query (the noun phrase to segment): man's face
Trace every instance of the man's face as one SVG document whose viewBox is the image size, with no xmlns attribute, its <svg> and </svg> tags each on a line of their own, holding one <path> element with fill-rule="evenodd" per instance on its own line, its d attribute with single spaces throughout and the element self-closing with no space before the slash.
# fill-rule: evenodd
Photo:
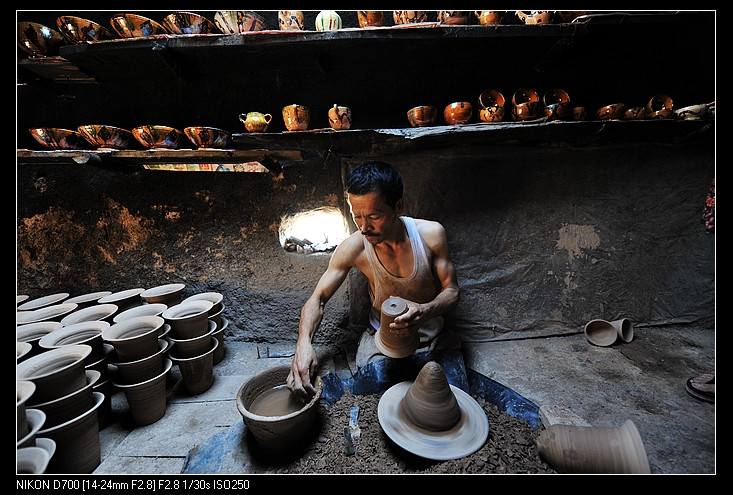
<svg viewBox="0 0 733 495">
<path fill-rule="evenodd" d="M 347 199 L 351 209 L 352 217 L 356 225 L 367 240 L 372 244 L 378 244 L 391 235 L 396 224 L 395 220 L 401 213 L 402 200 L 399 200 L 394 209 L 389 207 L 378 193 L 368 193 L 364 195 L 348 195 Z"/>
</svg>

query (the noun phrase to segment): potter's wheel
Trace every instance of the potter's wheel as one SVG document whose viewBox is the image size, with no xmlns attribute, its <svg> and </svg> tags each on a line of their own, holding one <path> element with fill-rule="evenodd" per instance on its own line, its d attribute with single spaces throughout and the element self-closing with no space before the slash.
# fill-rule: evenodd
<svg viewBox="0 0 733 495">
<path fill-rule="evenodd" d="M 450 385 L 461 411 L 461 417 L 455 426 L 445 431 L 431 431 L 412 424 L 400 411 L 400 404 L 413 381 L 404 381 L 389 388 L 380 399 L 378 407 L 378 416 L 381 427 L 390 439 L 405 450 L 425 458 L 439 460 L 457 459 L 471 454 L 483 446 L 489 434 L 489 424 L 485 413 L 480 405 L 469 395 L 458 387 Z"/>
</svg>

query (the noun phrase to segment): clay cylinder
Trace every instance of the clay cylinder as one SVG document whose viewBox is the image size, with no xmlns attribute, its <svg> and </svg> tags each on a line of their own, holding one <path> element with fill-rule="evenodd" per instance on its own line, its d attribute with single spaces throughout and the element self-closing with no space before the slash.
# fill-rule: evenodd
<svg viewBox="0 0 733 495">
<path fill-rule="evenodd" d="M 375 344 L 381 353 L 389 357 L 398 358 L 406 357 L 412 354 L 419 346 L 419 336 L 416 331 L 408 335 L 398 335 L 391 332 L 388 326 L 393 322 L 395 318 L 407 312 L 407 303 L 402 298 L 396 297 L 390 297 L 383 302 L 381 309 L 380 327 L 375 334 Z"/>
<path fill-rule="evenodd" d="M 432 360 L 423 366 L 416 379 L 410 386 L 400 404 L 400 412 L 413 424 L 421 428 L 435 432 L 449 430 L 457 424 L 461 417 L 461 411 L 456 398 L 439 363 Z"/>
<path fill-rule="evenodd" d="M 540 456 L 560 473 L 630 474 L 650 474 L 650 468 L 642 440 L 632 420 L 628 420 L 620 427 L 596 427 L 556 424 L 552 425 L 542 432 L 537 439 L 537 446 Z"/>
</svg>

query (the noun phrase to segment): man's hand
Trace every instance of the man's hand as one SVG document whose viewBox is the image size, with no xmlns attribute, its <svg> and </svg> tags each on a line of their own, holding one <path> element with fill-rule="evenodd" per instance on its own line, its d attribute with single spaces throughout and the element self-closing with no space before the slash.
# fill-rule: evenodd
<svg viewBox="0 0 733 495">
<path fill-rule="evenodd" d="M 293 359 L 290 372 L 286 380 L 286 384 L 288 388 L 304 401 L 310 400 L 316 394 L 316 390 L 312 382 L 315 379 L 318 366 L 317 354 L 310 343 L 297 346 Z"/>
</svg>

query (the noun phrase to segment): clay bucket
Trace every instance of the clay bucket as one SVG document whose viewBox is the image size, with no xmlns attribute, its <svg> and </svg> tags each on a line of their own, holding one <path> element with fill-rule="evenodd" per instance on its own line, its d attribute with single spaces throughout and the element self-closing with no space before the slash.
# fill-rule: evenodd
<svg viewBox="0 0 733 495">
<path fill-rule="evenodd" d="M 44 428 L 49 428 L 66 422 L 82 414 L 89 409 L 94 406 L 93 387 L 100 379 L 101 375 L 98 371 L 90 370 L 85 371 L 87 384 L 82 388 L 64 396 L 50 401 L 34 405 L 34 408 L 38 409 L 44 412 L 46 416 Z"/>
<path fill-rule="evenodd" d="M 175 353 L 176 357 L 183 359 L 187 358 L 191 358 L 202 355 L 210 349 L 211 345 L 210 340 L 216 329 L 216 323 L 211 320 L 207 320 L 208 332 L 202 335 L 187 339 L 179 339 L 169 336 L 167 338 L 172 345 L 171 352 Z"/>
<path fill-rule="evenodd" d="M 16 342 L 28 342 L 31 346 L 31 350 L 24 356 L 24 360 L 37 355 L 43 351 L 39 345 L 40 339 L 45 335 L 64 326 L 59 322 L 46 321 L 48 322 L 40 322 L 21 325 L 16 328 Z"/>
<path fill-rule="evenodd" d="M 294 449 L 311 427 L 318 413 L 317 403 L 322 394 L 323 384 L 319 377 L 316 387 L 316 394 L 299 409 L 284 415 L 274 416 L 257 414 L 251 409 L 256 400 L 264 393 L 273 391 L 276 387 L 284 387 L 291 367 L 284 365 L 270 368 L 254 375 L 241 386 L 236 397 L 237 409 L 242 416 L 247 429 L 251 432 L 256 443 L 265 453 L 275 455 Z M 292 400 L 299 401 L 295 396 Z"/>
<path fill-rule="evenodd" d="M 440 365 L 434 361 L 430 361 L 423 366 L 415 380 L 410 386 L 400 403 L 399 410 L 400 414 L 404 419 L 417 426 L 432 431 L 445 431 L 451 429 L 460 420 L 461 411 L 455 396 Z"/>
<path fill-rule="evenodd" d="M 101 450 L 97 412 L 104 400 L 104 394 L 93 392 L 94 405 L 78 416 L 64 423 L 48 428 L 44 428 L 37 433 L 39 437 L 51 438 L 56 444 L 56 451 L 48 465 L 47 472 L 54 474 L 89 474 L 101 463 Z"/>
<path fill-rule="evenodd" d="M 34 446 L 17 449 L 16 456 L 16 474 L 44 474 L 46 470 L 51 457 L 50 453 L 45 448 Z"/>
<path fill-rule="evenodd" d="M 134 421 L 139 425 L 147 425 L 155 422 L 162 418 L 165 413 L 167 403 L 166 398 L 166 386 L 167 382 L 166 378 L 172 366 L 171 360 L 165 357 L 164 365 L 162 373 L 151 379 L 139 383 L 129 384 L 122 381 L 118 375 L 113 376 L 113 385 L 124 392 Z"/>
<path fill-rule="evenodd" d="M 74 312 L 68 315 L 61 320 L 61 322 L 64 326 L 68 326 L 87 321 L 103 321 L 111 323 L 114 315 L 118 312 L 119 308 L 117 305 L 109 303 L 107 304 L 96 304 Z"/>
<path fill-rule="evenodd" d="M 218 340 L 219 344 L 216 349 L 214 353 L 214 363 L 215 365 L 222 361 L 225 353 L 224 331 L 228 328 L 229 323 L 228 319 L 222 317 L 222 325 L 217 327 L 212 336 Z"/>
<path fill-rule="evenodd" d="M 43 426 L 47 417 L 44 412 L 33 408 L 28 408 L 25 410 L 28 426 L 28 433 L 23 437 L 17 439 L 16 445 L 17 449 L 36 445 L 36 437 Z"/>
<path fill-rule="evenodd" d="M 169 307 L 165 304 L 159 303 L 154 303 L 150 304 L 146 304 L 134 307 L 118 313 L 113 318 L 113 323 L 117 323 L 130 318 L 140 316 L 161 316 L 164 311 Z"/>
<path fill-rule="evenodd" d="M 26 414 L 26 403 L 35 391 L 35 385 L 33 382 L 25 380 L 16 380 L 16 401 L 17 439 L 21 439 L 27 435 L 29 431 L 29 427 Z"/>
<path fill-rule="evenodd" d="M 208 326 L 208 314 L 213 304 L 211 301 L 203 300 L 187 300 L 179 304 L 170 307 L 162 313 L 162 316 L 171 327 L 171 336 L 180 340 L 188 339 L 206 334 L 209 331 Z"/>
<path fill-rule="evenodd" d="M 537 445 L 540 456 L 560 473 L 605 474 L 650 474 L 650 469 L 643 442 L 632 420 L 628 420 L 620 427 L 598 427 L 555 424 L 542 431 L 537 440 Z"/>
<path fill-rule="evenodd" d="M 199 355 L 191 357 L 181 357 L 177 352 L 176 345 L 173 346 L 169 354 L 170 359 L 173 363 L 178 365 L 184 385 L 190 394 L 195 395 L 202 393 L 209 389 L 213 383 L 213 356 L 215 351 L 219 344 L 217 339 L 208 334 L 207 338 L 209 339 L 208 350 Z"/>
<path fill-rule="evenodd" d="M 634 329 L 632 324 L 629 319 L 625 318 L 613 321 L 612 320 L 611 324 L 616 330 L 619 338 L 624 342 L 628 343 L 633 340 L 634 333 Z"/>
<path fill-rule="evenodd" d="M 91 347 L 83 344 L 64 346 L 46 351 L 17 365 L 16 372 L 18 379 L 32 381 L 36 385 L 36 389 L 28 402 L 28 406 L 62 397 L 82 388 L 86 385 L 86 379 L 84 361 L 91 352 Z"/>
<path fill-rule="evenodd" d="M 401 358 L 406 357 L 414 353 L 419 346 L 420 342 L 418 333 L 414 332 L 408 335 L 398 335 L 389 331 L 389 324 L 393 322 L 395 318 L 407 311 L 407 305 L 405 301 L 398 297 L 390 297 L 383 302 L 381 309 L 380 327 L 375 334 L 375 344 L 382 354 L 394 358 Z"/>
<path fill-rule="evenodd" d="M 119 361 L 135 361 L 156 353 L 158 349 L 158 334 L 165 321 L 161 316 L 138 316 L 113 324 L 102 333 L 104 341 L 113 345 Z"/>
<path fill-rule="evenodd" d="M 142 291 L 140 295 L 146 303 L 151 304 L 159 303 L 160 304 L 164 304 L 169 307 L 181 303 L 181 295 L 186 287 L 186 284 L 165 284 Z"/>
<path fill-rule="evenodd" d="M 45 350 L 53 349 L 67 345 L 78 344 L 85 344 L 90 346 L 92 350 L 85 361 L 85 365 L 92 364 L 105 356 L 102 335 L 103 331 L 110 327 L 109 323 L 105 321 L 84 321 L 82 322 L 63 327 L 42 337 L 39 342 L 39 346 Z"/>
<path fill-rule="evenodd" d="M 112 352 L 108 358 L 111 359 L 110 364 L 116 368 L 123 381 L 130 383 L 139 383 L 154 378 L 163 371 L 164 357 L 169 348 L 169 342 L 165 339 L 158 339 L 158 351 L 150 355 L 134 361 L 121 361 L 117 359 L 116 353 Z"/>
<path fill-rule="evenodd" d="M 618 337 L 618 333 L 616 329 L 612 324 L 605 320 L 599 319 L 595 319 L 590 321 L 585 325 L 584 330 L 585 335 L 588 341 L 597 346 L 606 347 L 615 343 Z"/>
</svg>

